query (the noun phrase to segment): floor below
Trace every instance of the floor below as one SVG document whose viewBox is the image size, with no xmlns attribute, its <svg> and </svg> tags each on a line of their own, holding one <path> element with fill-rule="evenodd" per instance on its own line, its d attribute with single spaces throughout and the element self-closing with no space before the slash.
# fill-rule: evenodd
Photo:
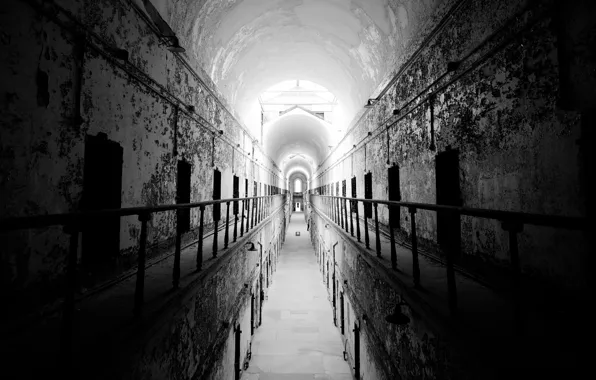
<svg viewBox="0 0 596 380">
<path fill-rule="evenodd" d="M 301 380 L 305 379 L 335 380 L 354 379 L 348 363 L 343 360 L 344 343 L 340 333 L 333 323 L 332 309 L 316 260 L 302 212 L 294 212 L 289 225 L 285 241 L 262 312 L 262 325 L 256 330 L 252 345 L 252 356 L 249 367 L 243 374 L 242 380 Z"/>
</svg>

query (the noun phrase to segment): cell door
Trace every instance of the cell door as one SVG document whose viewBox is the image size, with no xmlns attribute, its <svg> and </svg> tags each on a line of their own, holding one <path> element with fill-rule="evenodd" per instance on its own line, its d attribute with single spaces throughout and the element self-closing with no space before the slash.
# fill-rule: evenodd
<svg viewBox="0 0 596 380">
<path fill-rule="evenodd" d="M 116 142 L 107 139 L 107 134 L 100 133 L 96 136 L 87 135 L 85 141 L 83 188 L 81 207 L 84 211 L 108 209 L 116 209 L 121 208 L 123 148 Z M 112 268 L 120 249 L 120 217 L 116 216 L 96 217 L 84 223 L 82 238 L 82 263 L 90 277 L 97 279 Z"/>
<path fill-rule="evenodd" d="M 248 179 L 245 179 L 245 196 L 246 198 L 249 197 L 248 190 L 249 186 L 249 182 Z M 249 207 L 248 202 L 245 202 L 245 208 L 247 211 Z"/>
<path fill-rule="evenodd" d="M 435 164 L 436 168 L 436 203 L 440 205 L 462 206 L 461 198 L 459 174 L 459 152 L 456 150 L 449 150 L 437 154 Z M 444 211 L 439 211 L 437 214 L 437 237 L 439 246 L 443 249 L 453 252 L 455 259 L 459 255 L 461 244 L 461 228 L 459 215 Z"/>
<path fill-rule="evenodd" d="M 190 203 L 191 187 L 191 167 L 190 163 L 183 161 L 178 161 L 177 170 L 177 190 L 176 203 L 181 204 Z M 183 210 L 178 210 L 178 222 L 180 223 L 179 227 L 182 232 L 186 232 L 190 230 L 190 209 L 185 209 Z"/>
<path fill-rule="evenodd" d="M 353 177 L 351 180 L 351 184 L 352 198 L 357 198 L 357 186 L 356 177 Z M 352 201 L 351 208 L 352 208 L 352 212 L 356 212 L 356 207 L 357 203 L 354 201 Z"/>
<path fill-rule="evenodd" d="M 221 200 L 221 173 L 218 169 L 214 170 L 213 183 L 213 200 Z M 221 217 L 221 204 L 213 204 L 213 217 L 214 221 L 219 221 Z"/>
<path fill-rule="evenodd" d="M 399 166 L 395 165 L 388 169 L 388 197 L 390 201 L 401 201 L 400 183 L 400 179 Z M 399 227 L 400 215 L 400 207 L 392 207 L 389 214 L 390 220 L 390 225 L 395 228 L 395 227 Z"/>
<path fill-rule="evenodd" d="M 234 175 L 233 178 L 233 198 L 239 198 L 240 196 L 239 191 L 240 193 L 239 186 L 239 177 Z M 233 204 L 233 213 L 234 215 L 238 215 L 239 209 L 238 205 L 238 201 L 234 201 Z"/>
<path fill-rule="evenodd" d="M 365 199 L 372 199 L 373 192 L 372 189 L 372 173 L 367 173 L 364 177 L 364 181 Z M 365 214 L 367 218 L 371 218 L 373 217 L 372 212 L 372 203 L 364 203 L 364 208 Z"/>
</svg>

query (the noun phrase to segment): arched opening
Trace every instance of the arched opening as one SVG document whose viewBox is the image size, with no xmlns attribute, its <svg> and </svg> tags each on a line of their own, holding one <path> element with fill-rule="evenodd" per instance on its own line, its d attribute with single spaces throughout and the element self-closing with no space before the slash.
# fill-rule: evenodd
<svg viewBox="0 0 596 380">
<path fill-rule="evenodd" d="M 294 180 L 294 192 L 300 193 L 303 192 L 303 184 L 301 179 L 298 178 Z"/>
</svg>

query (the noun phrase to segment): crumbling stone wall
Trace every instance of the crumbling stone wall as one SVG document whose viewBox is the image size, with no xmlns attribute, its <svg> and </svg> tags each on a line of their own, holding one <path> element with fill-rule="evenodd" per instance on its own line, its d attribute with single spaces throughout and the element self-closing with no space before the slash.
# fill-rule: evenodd
<svg viewBox="0 0 596 380">
<path fill-rule="evenodd" d="M 313 212 L 312 217 L 311 237 L 313 241 L 313 246 L 323 263 L 321 267 L 323 278 L 329 277 L 331 283 L 332 269 L 326 271 L 326 262 L 330 262 L 329 268 L 333 268 L 333 245 L 337 243 L 335 254 L 336 276 L 338 288 L 336 314 L 338 329 L 341 325 L 339 292 L 344 292 L 344 333 L 342 337 L 350 366 L 354 368 L 356 364 L 355 352 L 356 348 L 355 334 L 354 330 L 357 325 L 360 330 L 359 350 L 360 354 L 360 378 L 367 379 L 464 379 L 471 378 L 471 367 L 482 365 L 469 357 L 470 364 L 460 359 L 462 353 L 449 339 L 448 329 L 444 326 L 438 328 L 437 320 L 409 298 L 406 286 L 397 287 L 384 276 L 363 257 L 370 255 L 332 228 L 324 228 L 325 220 Z M 393 312 L 394 305 L 407 299 L 411 307 L 402 307 L 402 311 L 411 319 L 411 323 L 405 326 L 396 326 L 386 322 L 385 317 Z M 331 284 L 329 289 L 330 300 L 333 296 Z"/>
<path fill-rule="evenodd" d="M 582 193 L 577 141 L 580 137 L 581 115 L 573 107 L 560 107 L 560 69 L 555 14 L 552 1 L 536 2 L 466 0 L 458 3 L 439 31 L 422 46 L 398 75 L 376 105 L 355 122 L 347 135 L 316 176 L 311 188 L 347 179 L 347 195 L 351 195 L 351 177 L 356 175 L 358 196 L 364 197 L 364 173 L 373 172 L 373 198 L 388 199 L 387 163 L 399 166 L 402 201 L 436 203 L 435 156 L 449 148 L 459 150 L 459 179 L 463 206 L 501 210 L 572 216 L 584 216 L 584 197 Z M 519 240 L 521 262 L 525 272 L 569 288 L 580 288 L 584 282 L 581 253 L 584 248 L 581 234 L 558 229 L 526 226 Z M 461 231 L 464 256 L 505 268 L 509 263 L 507 235 L 496 220 L 462 217 Z M 437 248 L 436 213 L 420 211 L 417 215 L 418 236 L 431 251 Z M 400 228 L 406 238 L 410 231 L 409 213 L 401 209 Z M 379 218 L 385 224 L 388 220 L 387 207 L 379 207 Z M 448 72 L 448 62 L 461 62 L 457 69 Z M 401 110 L 399 115 L 391 114 L 394 109 Z"/>
<path fill-rule="evenodd" d="M 84 169 L 85 136 L 104 133 L 123 148 L 122 207 L 175 204 L 177 160 L 185 160 L 192 165 L 191 202 L 212 199 L 213 168 L 222 171 L 222 198 L 232 198 L 232 175 L 240 176 L 240 192 L 244 196 L 244 178 L 249 180 L 249 196 L 253 195 L 253 181 L 284 187 L 283 183 L 274 175 L 274 165 L 253 142 L 253 138 L 238 121 L 201 70 L 194 65 L 168 51 L 143 14 L 132 2 L 108 1 L 59 1 L 51 2 L 10 0 L 0 18 L 3 46 L 0 67 L 5 76 L 2 88 L 0 185 L 0 217 L 80 211 Z M 37 310 L 61 295 L 68 238 L 59 227 L 4 233 L 1 263 L 3 278 L 2 291 L 16 302 L 13 309 L 21 312 Z M 120 253 L 112 276 L 135 266 L 140 225 L 136 217 L 121 218 Z M 150 253 L 159 251 L 157 244 L 170 245 L 174 236 L 175 212 L 155 214 L 147 229 Z M 198 222 L 198 209 L 191 212 L 191 230 L 186 239 L 193 238 Z M 115 48 L 127 50 L 129 56 L 124 60 L 113 53 Z M 211 207 L 206 210 L 207 229 L 212 223 Z"/>
</svg>

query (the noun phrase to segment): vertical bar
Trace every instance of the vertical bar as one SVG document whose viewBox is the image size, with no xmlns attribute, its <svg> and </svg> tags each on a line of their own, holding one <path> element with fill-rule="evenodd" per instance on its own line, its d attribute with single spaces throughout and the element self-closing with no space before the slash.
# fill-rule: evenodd
<svg viewBox="0 0 596 380">
<path fill-rule="evenodd" d="M 381 257 L 381 251 L 380 234 L 379 230 L 378 211 L 378 205 L 375 201 L 375 203 L 373 203 L 374 209 L 375 224 L 376 244 L 376 249 L 377 257 Z"/>
<path fill-rule="evenodd" d="M 392 210 L 393 205 L 389 205 L 389 227 L 390 233 L 391 255 L 392 270 L 397 270 L 397 256 L 395 244 L 395 240 L 394 221 L 391 220 Z"/>
<path fill-rule="evenodd" d="M 412 207 L 409 207 L 409 212 L 411 216 L 411 231 L 413 263 L 413 273 L 414 283 L 415 287 L 420 288 L 420 271 L 417 244 L 416 222 L 415 218 L 416 212 L 416 208 Z"/>
<path fill-rule="evenodd" d="M 228 248 L 229 238 L 229 223 L 230 205 L 230 201 L 226 202 L 226 220 L 225 225 L 224 244 L 224 249 Z"/>
<path fill-rule="evenodd" d="M 344 213 L 343 206 L 344 204 L 343 199 L 339 198 L 338 199 L 339 210 L 340 218 L 340 226 L 343 231 L 344 228 Z"/>
<path fill-rule="evenodd" d="M 252 210 L 251 225 L 251 229 L 254 228 L 256 215 L 256 205 L 257 199 L 255 198 L 253 198 L 252 203 Z"/>
<path fill-rule="evenodd" d="M 353 217 L 354 201 L 348 201 L 349 206 L 350 210 L 350 232 L 352 237 L 354 237 L 354 232 Z"/>
<path fill-rule="evenodd" d="M 150 218 L 150 213 L 143 213 L 138 216 L 139 221 L 141 221 L 141 229 L 139 245 L 139 249 L 137 267 L 136 285 L 135 289 L 134 304 L 133 312 L 135 317 L 139 317 L 141 314 L 144 301 L 144 290 L 146 258 L 147 225 Z"/>
<path fill-rule="evenodd" d="M 343 199 L 343 202 L 342 202 L 344 210 L 345 228 L 346 232 L 349 232 L 348 220 L 347 215 L 348 205 L 348 201 L 347 199 Z"/>
<path fill-rule="evenodd" d="M 196 267 L 197 271 L 198 271 L 202 270 L 203 254 L 203 244 L 204 222 L 204 216 L 205 206 L 201 204 L 200 209 L 200 218 L 199 231 L 198 244 L 196 262 Z"/>
<path fill-rule="evenodd" d="M 265 202 L 265 197 L 264 199 L 263 197 L 259 199 L 259 208 L 260 206 L 259 213 L 259 223 L 262 222 L 264 214 Z"/>
<path fill-rule="evenodd" d="M 359 219 L 359 205 L 357 200 L 354 201 L 355 207 L 355 218 L 356 224 L 357 238 L 358 242 L 361 242 L 361 237 Z"/>
<path fill-rule="evenodd" d="M 64 227 L 64 231 L 70 235 L 69 244 L 69 248 L 66 279 L 66 292 L 63 305 L 63 310 L 61 330 L 60 347 L 64 368 L 67 374 L 71 371 L 72 367 L 73 326 L 74 322 L 75 298 L 75 294 L 77 282 L 77 266 L 78 242 L 79 232 L 77 228 L 78 223 L 74 220 L 72 224 Z"/>
<path fill-rule="evenodd" d="M 235 356 L 234 365 L 234 380 L 240 380 L 241 370 L 240 366 L 240 362 L 241 338 L 241 332 L 240 325 L 236 325 L 234 329 L 235 335 L 235 347 L 234 352 L 235 350 L 234 358 Z"/>
<path fill-rule="evenodd" d="M 237 241 L 238 231 L 238 213 L 236 212 L 234 215 L 234 223 L 233 238 L 233 242 L 235 242 Z M 237 211 L 237 207 L 236 206 L 236 211 Z M 237 202 L 239 201 L 234 201 Z"/>
<path fill-rule="evenodd" d="M 354 360 L 355 364 L 354 368 L 355 372 L 355 379 L 360 379 L 360 330 L 357 322 L 354 322 L 354 356 Z"/>
<path fill-rule="evenodd" d="M 367 203 L 363 202 L 364 210 L 364 225 L 365 243 L 365 247 L 368 249 L 370 249 L 370 245 L 368 220 L 367 215 L 366 208 L 366 204 Z"/>
<path fill-rule="evenodd" d="M 511 270 L 513 282 L 513 320 L 515 333 L 520 335 L 523 331 L 523 328 L 521 294 L 521 268 L 518 247 L 518 233 L 523 232 L 523 224 L 515 222 L 502 222 L 502 228 L 509 233 L 509 245 L 511 265 Z"/>
<path fill-rule="evenodd" d="M 213 258 L 217 258 L 218 244 L 218 234 L 219 220 L 215 220 L 215 217 L 214 220 L 214 226 L 213 239 L 212 254 Z M 213 203 L 213 207 L 215 208 L 217 204 Z"/>
<path fill-rule="evenodd" d="M 252 219 L 254 215 L 254 211 L 252 214 L 251 212 L 251 202 L 253 205 L 254 208 L 254 201 L 252 202 L 252 199 L 248 199 L 247 202 L 248 202 L 247 213 L 247 226 L 246 230 L 247 232 L 249 231 L 249 227 L 252 228 Z"/>
<path fill-rule="evenodd" d="M 240 223 L 240 237 L 242 237 L 244 233 L 244 227 L 245 209 L 245 204 L 246 200 L 244 199 L 243 198 L 241 205 L 242 203 L 242 209 Z"/>
<path fill-rule="evenodd" d="M 176 234 L 175 253 L 174 257 L 173 278 L 173 289 L 179 289 L 180 271 L 181 249 L 181 236 L 182 234 L 180 221 L 181 219 L 181 214 L 182 210 L 178 209 L 177 211 Z"/>
</svg>

